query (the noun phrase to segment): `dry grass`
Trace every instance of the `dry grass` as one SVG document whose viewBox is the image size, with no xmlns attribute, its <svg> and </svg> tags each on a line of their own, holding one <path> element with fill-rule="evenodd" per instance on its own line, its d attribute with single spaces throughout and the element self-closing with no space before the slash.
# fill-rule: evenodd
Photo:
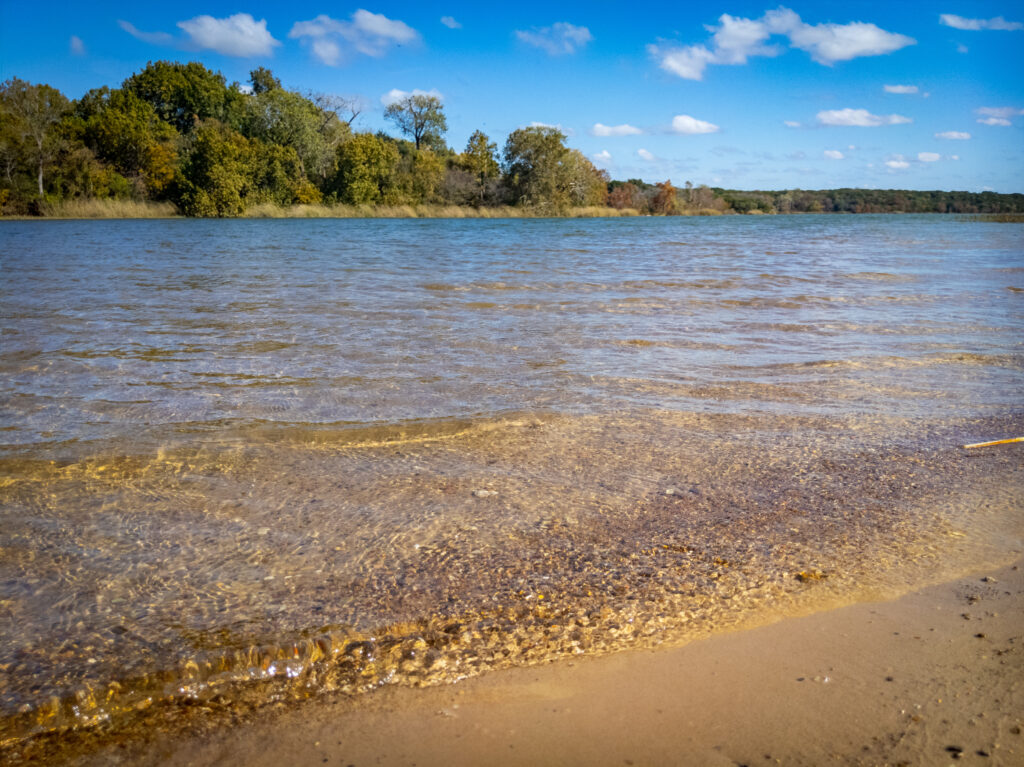
<svg viewBox="0 0 1024 767">
<path fill-rule="evenodd" d="M 552 214 L 529 209 L 506 206 L 477 208 L 465 206 L 443 205 L 357 205 L 299 205 L 284 207 L 273 204 L 261 204 L 248 209 L 243 216 L 250 218 L 488 218 L 522 218 L 545 217 Z M 637 215 L 637 211 L 630 209 L 624 210 L 596 207 L 572 208 L 561 216 L 575 218 L 631 216 Z"/>
<path fill-rule="evenodd" d="M 173 218 L 182 216 L 171 202 L 159 202 L 107 199 L 77 199 L 55 202 L 44 202 L 41 207 L 43 215 L 48 218 L 103 219 Z"/>
</svg>

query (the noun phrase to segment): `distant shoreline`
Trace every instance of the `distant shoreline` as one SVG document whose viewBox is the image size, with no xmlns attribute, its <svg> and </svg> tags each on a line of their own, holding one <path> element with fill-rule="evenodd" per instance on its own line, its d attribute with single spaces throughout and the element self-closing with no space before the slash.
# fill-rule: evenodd
<svg viewBox="0 0 1024 767">
<path fill-rule="evenodd" d="M 620 209 L 602 206 L 579 207 L 561 211 L 506 206 L 480 207 L 444 205 L 349 205 L 303 204 L 288 206 L 266 204 L 252 207 L 239 216 L 228 216 L 224 219 L 456 219 L 601 218 L 645 217 L 654 218 L 701 216 L 768 215 L 864 215 L 840 211 L 769 213 L 756 209 L 742 213 L 732 210 L 722 211 L 714 209 L 684 210 L 666 216 L 646 214 L 631 208 Z M 39 215 L 0 215 L 0 221 L 155 219 L 175 219 L 196 218 L 184 215 L 171 202 L 148 202 L 109 200 L 80 200 L 45 204 Z M 888 211 L 882 215 L 929 215 L 959 217 L 975 220 L 1019 223 L 1024 222 L 1024 213 L 912 213 L 904 211 Z"/>
</svg>

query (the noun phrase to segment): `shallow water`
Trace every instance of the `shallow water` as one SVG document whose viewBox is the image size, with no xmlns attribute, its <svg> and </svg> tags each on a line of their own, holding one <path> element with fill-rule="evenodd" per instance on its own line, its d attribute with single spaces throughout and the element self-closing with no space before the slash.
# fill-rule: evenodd
<svg viewBox="0 0 1024 767">
<path fill-rule="evenodd" d="M 450 680 L 501 665 L 682 638 L 741 623 L 757 613 L 795 611 L 865 593 L 895 593 L 1016 542 L 1003 523 L 1022 506 L 1020 449 L 965 453 L 959 444 L 1024 433 L 1024 226 L 933 216 L 783 216 L 688 219 L 11 222 L 0 224 L 0 402 L 0 616 L 8 627 L 0 640 L 0 741 L 73 725 L 113 721 L 156 704 L 215 696 L 257 699 Z"/>
</svg>

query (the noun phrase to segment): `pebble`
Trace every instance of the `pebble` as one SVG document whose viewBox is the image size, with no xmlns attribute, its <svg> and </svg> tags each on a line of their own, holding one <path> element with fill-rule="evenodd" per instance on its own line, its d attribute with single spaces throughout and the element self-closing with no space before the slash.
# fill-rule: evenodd
<svg viewBox="0 0 1024 767">
<path fill-rule="evenodd" d="M 270 527 L 262 527 L 257 530 L 257 534 L 261 536 L 267 535 L 270 531 Z"/>
<path fill-rule="evenodd" d="M 478 498 L 484 498 L 498 495 L 498 492 L 496 491 L 485 489 L 479 489 L 473 491 L 473 495 Z"/>
</svg>

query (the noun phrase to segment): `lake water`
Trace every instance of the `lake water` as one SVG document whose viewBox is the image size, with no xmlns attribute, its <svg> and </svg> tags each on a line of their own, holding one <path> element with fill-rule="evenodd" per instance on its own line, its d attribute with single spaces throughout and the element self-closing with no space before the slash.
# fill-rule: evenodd
<svg viewBox="0 0 1024 767">
<path fill-rule="evenodd" d="M 0 742 L 74 725 L 137 721 L 190 700 L 255 702 L 400 684 L 447 682 L 502 665 L 685 639 L 754 620 L 902 590 L 1018 548 L 1023 486 L 1019 446 L 968 452 L 960 444 L 1024 434 L 1024 226 L 936 216 L 737 217 L 579 220 L 359 220 L 0 222 L 0 621 Z"/>
</svg>

